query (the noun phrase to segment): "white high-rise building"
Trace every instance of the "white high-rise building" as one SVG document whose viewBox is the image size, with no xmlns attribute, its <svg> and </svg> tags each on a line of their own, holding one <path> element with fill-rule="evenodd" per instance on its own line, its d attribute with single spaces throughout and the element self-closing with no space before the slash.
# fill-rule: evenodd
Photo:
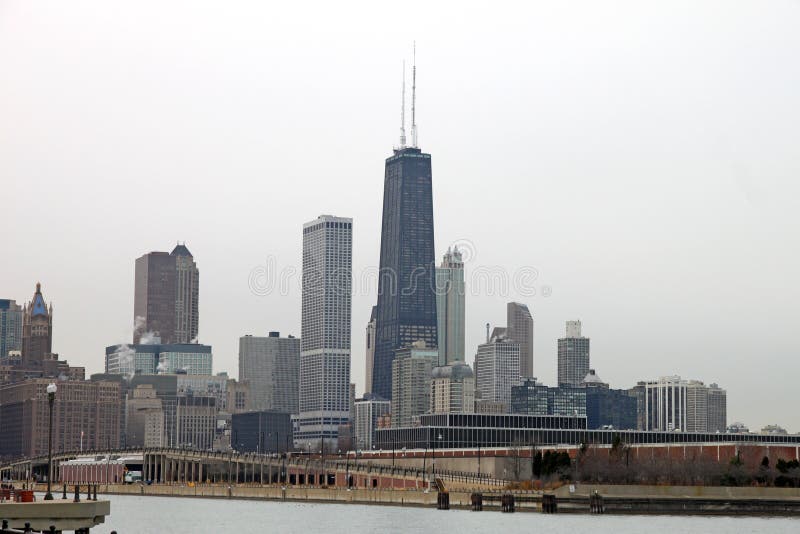
<svg viewBox="0 0 800 534">
<path fill-rule="evenodd" d="M 464 266 L 461 254 L 457 248 L 447 250 L 440 267 L 436 268 L 437 339 L 441 365 L 449 365 L 455 362 L 465 360 L 465 295 Z"/>
<path fill-rule="evenodd" d="M 480 394 L 481 403 L 503 403 L 506 413 L 511 406 L 511 387 L 520 384 L 520 344 L 511 340 L 503 333 L 498 332 L 486 343 L 479 345 L 475 360 L 475 371 L 476 393 Z"/>
<path fill-rule="evenodd" d="M 362 399 L 357 399 L 354 403 L 355 417 L 354 415 L 355 427 L 355 449 L 367 451 L 372 449 L 373 442 L 376 428 L 378 428 L 378 420 L 391 412 L 391 405 L 390 401 L 370 395 Z"/>
<path fill-rule="evenodd" d="M 475 378 L 472 370 L 465 362 L 456 362 L 451 365 L 436 367 L 432 370 L 431 393 L 431 413 L 475 413 Z"/>
<path fill-rule="evenodd" d="M 350 423 L 351 304 L 352 282 L 352 219 L 324 215 L 303 225 L 302 295 L 299 409 L 295 438 L 297 446 L 317 449 L 336 447 L 339 426 Z"/>
<path fill-rule="evenodd" d="M 724 432 L 726 427 L 726 392 L 715 384 L 708 386 L 697 380 L 682 380 L 680 376 L 667 376 L 645 383 L 645 430 L 697 432 Z"/>
<path fill-rule="evenodd" d="M 558 356 L 557 381 L 559 386 L 580 386 L 585 376 L 590 372 L 590 339 L 581 335 L 581 321 L 566 321 L 566 337 L 558 339 Z"/>
</svg>

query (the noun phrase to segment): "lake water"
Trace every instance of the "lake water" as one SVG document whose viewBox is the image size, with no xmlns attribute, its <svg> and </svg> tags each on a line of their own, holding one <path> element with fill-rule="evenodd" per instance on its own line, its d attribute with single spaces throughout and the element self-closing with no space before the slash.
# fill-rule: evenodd
<svg viewBox="0 0 800 534">
<path fill-rule="evenodd" d="M 159 533 L 182 534 L 236 532 L 277 532 L 283 534 L 321 532 L 328 534 L 396 533 L 445 533 L 472 534 L 498 532 L 503 534 L 526 533 L 566 533 L 576 534 L 590 531 L 594 534 L 636 532 L 701 533 L 800 533 L 800 518 L 714 517 L 684 516 L 632 516 L 523 513 L 504 514 L 498 511 L 473 512 L 464 510 L 439 511 L 433 508 L 426 508 L 285 502 L 126 496 L 111 496 L 111 514 L 103 524 L 90 532 L 107 534 L 115 529 L 119 534 Z"/>
</svg>

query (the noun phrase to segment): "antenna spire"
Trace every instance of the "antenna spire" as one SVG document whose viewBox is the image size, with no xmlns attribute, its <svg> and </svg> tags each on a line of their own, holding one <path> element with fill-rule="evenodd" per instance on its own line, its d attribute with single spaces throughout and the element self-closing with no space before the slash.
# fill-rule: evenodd
<svg viewBox="0 0 800 534">
<path fill-rule="evenodd" d="M 405 59 L 403 62 L 403 70 L 402 93 L 401 118 L 400 139 L 400 147 L 401 149 L 406 147 L 405 116 L 405 98 L 406 94 L 405 75 Z"/>
<path fill-rule="evenodd" d="M 415 118 L 416 84 L 416 43 L 414 40 L 413 49 L 413 56 L 412 79 L 412 111 L 411 140 L 412 147 L 417 148 L 418 145 L 417 140 L 417 130 Z"/>
</svg>

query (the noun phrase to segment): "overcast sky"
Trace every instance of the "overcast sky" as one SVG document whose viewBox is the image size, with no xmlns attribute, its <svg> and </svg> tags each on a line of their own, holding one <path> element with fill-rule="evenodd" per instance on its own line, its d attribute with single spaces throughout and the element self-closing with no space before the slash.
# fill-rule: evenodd
<svg viewBox="0 0 800 534">
<path fill-rule="evenodd" d="M 467 281 L 484 267 L 506 269 L 509 289 L 471 283 L 467 295 L 467 361 L 471 363 L 487 324 L 503 325 L 507 300 L 526 301 L 535 316 L 535 374 L 548 385 L 556 382 L 556 343 L 568 319 L 580 319 L 592 343 L 591 366 L 615 388 L 670 374 L 717 383 L 728 391 L 728 422 L 742 421 L 754 430 L 772 422 L 800 432 L 795 396 L 800 368 L 798 341 L 800 250 L 800 5 L 797 1 L 465 2 L 322 2 L 49 2 L 0 0 L 0 298 L 30 300 L 37 280 L 54 306 L 54 351 L 91 373 L 103 370 L 104 346 L 131 340 L 135 257 L 185 241 L 200 269 L 200 341 L 214 346 L 214 370 L 237 375 L 239 336 L 277 331 L 300 335 L 299 277 L 302 224 L 324 213 L 354 218 L 353 379 L 360 395 L 364 381 L 364 331 L 377 291 L 360 277 L 378 264 L 384 161 L 398 141 L 402 62 L 417 41 L 419 142 L 432 155 L 437 263 L 449 244 L 460 243 L 468 250 Z M 252 283 L 270 262 L 290 278 L 287 292 Z"/>
</svg>

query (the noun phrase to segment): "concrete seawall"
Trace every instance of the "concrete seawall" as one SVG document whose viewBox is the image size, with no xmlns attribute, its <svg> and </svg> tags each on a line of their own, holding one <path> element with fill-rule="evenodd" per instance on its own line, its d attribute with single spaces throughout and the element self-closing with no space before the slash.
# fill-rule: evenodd
<svg viewBox="0 0 800 534">
<path fill-rule="evenodd" d="M 484 510 L 500 510 L 499 495 L 511 493 L 515 496 L 516 510 L 542 512 L 542 497 L 545 493 L 554 496 L 558 503 L 558 513 L 598 513 L 591 505 L 592 496 L 596 491 L 602 502 L 599 513 L 621 514 L 687 514 L 710 515 L 783 515 L 800 516 L 800 488 L 717 487 L 683 486 L 577 485 L 572 493 L 567 485 L 552 492 L 520 491 L 484 492 Z M 412 490 L 319 488 L 246 485 L 231 486 L 219 485 L 186 486 L 182 485 L 113 485 L 99 487 L 98 492 L 109 494 L 284 501 L 331 503 L 372 504 L 393 506 L 436 507 L 438 493 Z M 471 509 L 472 492 L 452 490 L 449 494 L 449 507 L 455 509 Z"/>
</svg>

